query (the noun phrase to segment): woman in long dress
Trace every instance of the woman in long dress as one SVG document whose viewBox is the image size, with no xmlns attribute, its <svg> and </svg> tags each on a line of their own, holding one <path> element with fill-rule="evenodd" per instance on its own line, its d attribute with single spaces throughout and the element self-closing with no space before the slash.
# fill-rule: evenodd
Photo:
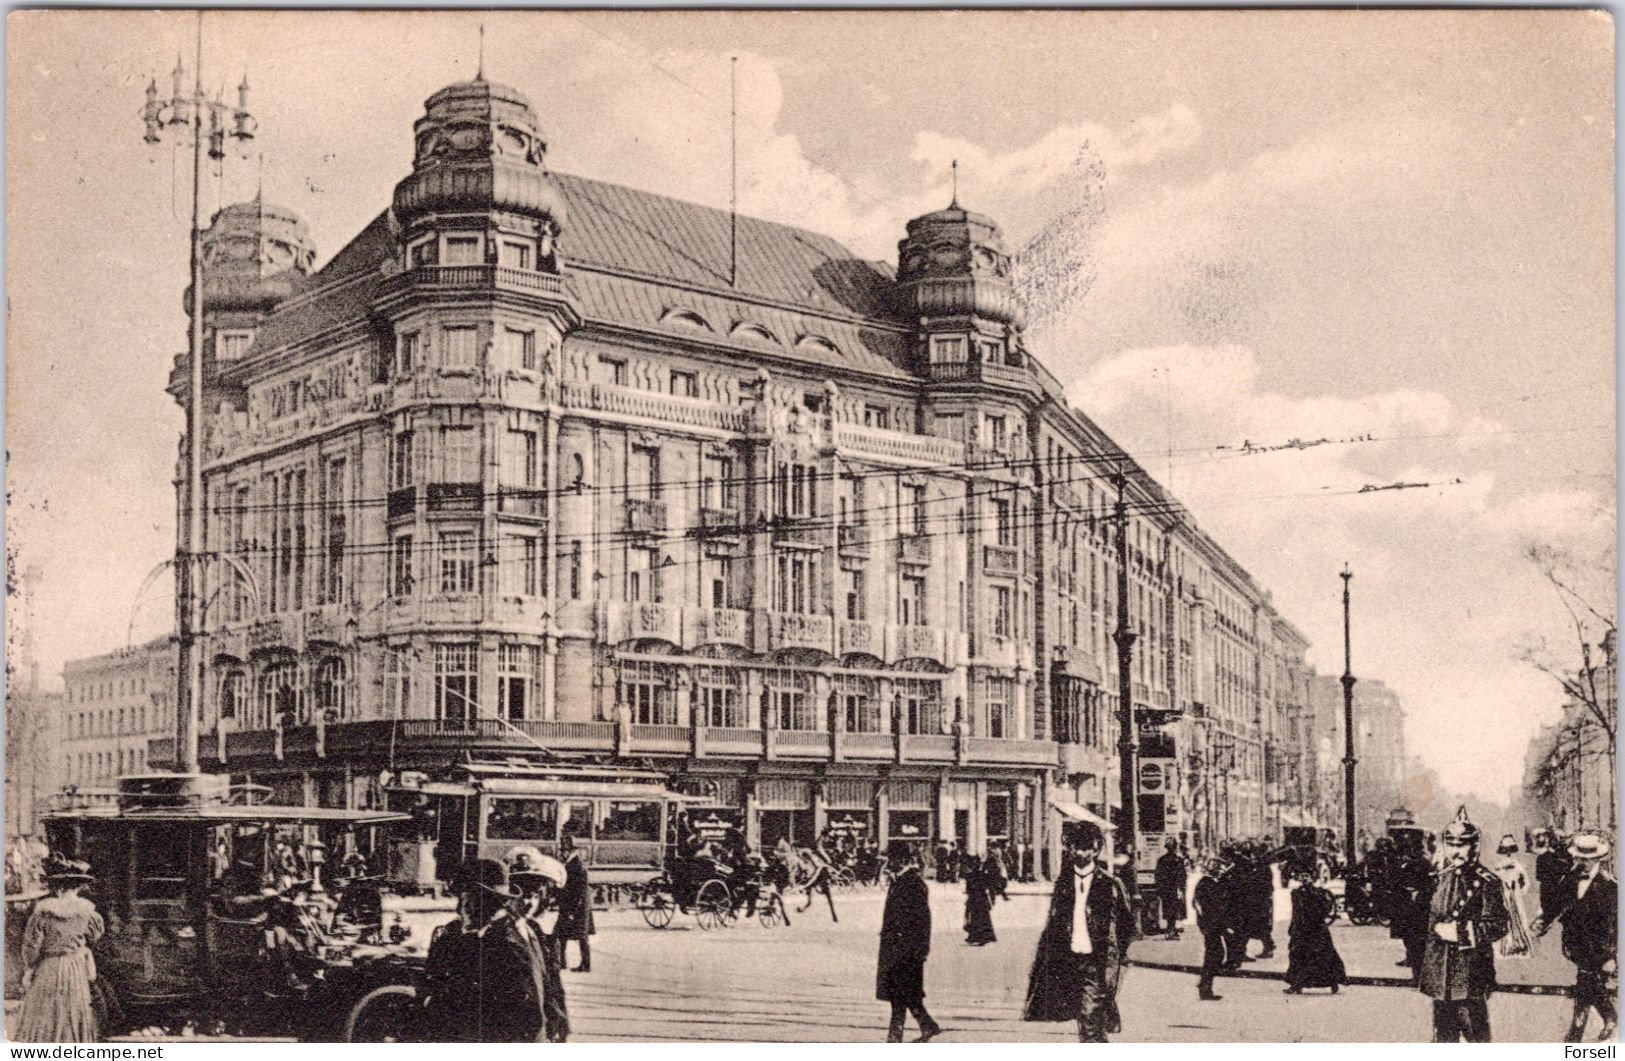
<svg viewBox="0 0 1625 1061">
<path fill-rule="evenodd" d="M 100 1040 L 92 990 L 97 971 L 90 947 L 105 931 L 104 923 L 94 904 L 80 893 L 92 881 L 87 863 L 53 860 L 46 878 L 51 894 L 37 902 L 26 926 L 23 947 L 25 993 L 17 1020 L 16 1039 L 29 1042 L 87 1043 Z"/>
<path fill-rule="evenodd" d="M 1287 983 L 1286 993 L 1301 994 L 1306 987 L 1329 987 L 1334 995 L 1347 979 L 1344 964 L 1336 948 L 1329 929 L 1330 922 L 1335 918 L 1335 904 L 1331 893 L 1323 886 L 1329 875 L 1321 863 L 1317 879 L 1311 880 L 1306 870 L 1301 874 L 1299 884 L 1291 890 L 1292 913 L 1289 928 Z"/>
<path fill-rule="evenodd" d="M 989 876 L 982 862 L 972 859 L 967 862 L 965 877 L 966 902 L 964 925 L 967 936 L 967 943 L 973 946 L 980 946 L 997 941 L 991 916 L 991 898 Z"/>
<path fill-rule="evenodd" d="M 1519 846 L 1511 833 L 1503 836 L 1497 850 L 1497 859 L 1492 868 L 1502 885 L 1504 899 L 1509 918 L 1508 933 L 1497 942 L 1497 953 L 1503 957 L 1527 957 L 1531 952 L 1532 946 L 1524 900 L 1530 888 L 1526 873 L 1517 857 Z"/>
</svg>

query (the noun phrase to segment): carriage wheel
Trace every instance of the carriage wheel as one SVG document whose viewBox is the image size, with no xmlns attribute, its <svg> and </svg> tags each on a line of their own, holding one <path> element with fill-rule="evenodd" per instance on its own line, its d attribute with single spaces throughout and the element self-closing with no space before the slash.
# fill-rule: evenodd
<svg viewBox="0 0 1625 1061">
<path fill-rule="evenodd" d="M 850 890 L 857 886 L 857 876 L 850 867 L 843 867 L 835 873 L 834 884 L 837 889 Z"/>
<path fill-rule="evenodd" d="M 731 898 L 726 884 L 719 880 L 708 880 L 701 886 L 695 897 L 696 918 L 702 929 L 707 930 L 727 926 L 731 906 Z"/>
<path fill-rule="evenodd" d="M 658 889 L 651 887 L 639 891 L 637 898 L 637 906 L 646 923 L 652 928 L 663 929 L 671 923 L 675 914 L 674 904 Z"/>
<path fill-rule="evenodd" d="M 416 1004 L 416 992 L 410 985 L 395 984 L 377 988 L 364 995 L 351 1009 L 346 1019 L 343 1039 L 348 1042 L 405 1042 L 409 1022 Z"/>
<path fill-rule="evenodd" d="M 764 928 L 774 928 L 787 923 L 782 902 L 778 895 L 774 894 L 767 897 L 758 909 L 758 917 L 761 924 Z"/>
</svg>

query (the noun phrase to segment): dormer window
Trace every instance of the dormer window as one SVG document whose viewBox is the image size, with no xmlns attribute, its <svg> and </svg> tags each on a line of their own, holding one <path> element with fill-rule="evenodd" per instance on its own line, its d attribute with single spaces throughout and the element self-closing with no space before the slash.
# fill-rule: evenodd
<svg viewBox="0 0 1625 1061">
<path fill-rule="evenodd" d="M 979 340 L 980 360 L 986 364 L 997 364 L 1002 362 L 1002 345 L 999 341 L 987 340 Z"/>
<path fill-rule="evenodd" d="M 966 362 L 966 339 L 961 336 L 936 336 L 931 339 L 931 364 L 953 364 Z"/>
<path fill-rule="evenodd" d="M 428 237 L 412 245 L 409 251 L 409 263 L 412 268 L 431 266 L 438 263 L 438 242 L 432 237 Z"/>
<path fill-rule="evenodd" d="M 445 249 L 444 262 L 448 265 L 480 265 L 480 239 L 476 236 L 447 236 L 445 240 Z"/>
<path fill-rule="evenodd" d="M 238 360 L 247 352 L 253 341 L 254 335 L 253 330 L 239 329 L 237 330 L 222 330 L 216 333 L 215 353 L 216 360 L 224 362 Z"/>
<path fill-rule="evenodd" d="M 532 270 L 534 258 L 533 248 L 529 243 L 505 239 L 499 244 L 499 264 L 504 267 L 522 270 Z"/>
</svg>

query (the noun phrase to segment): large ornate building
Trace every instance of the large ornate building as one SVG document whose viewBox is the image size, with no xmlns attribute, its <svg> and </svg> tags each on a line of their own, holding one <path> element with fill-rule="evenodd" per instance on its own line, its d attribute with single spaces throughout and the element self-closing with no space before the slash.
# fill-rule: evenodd
<svg viewBox="0 0 1625 1061">
<path fill-rule="evenodd" d="M 1134 695 L 1141 723 L 1143 827 L 1154 833 L 1262 829 L 1273 658 L 1304 651 L 1250 578 L 1079 410 L 1030 351 L 998 226 L 956 204 L 908 222 L 895 274 L 816 234 L 742 216 L 732 241 L 728 213 L 549 170 L 537 117 L 523 94 L 478 78 L 435 92 L 415 127 L 415 162 L 385 211 L 319 271 L 306 229 L 294 215 L 258 202 L 222 209 L 205 235 L 207 587 L 202 762 L 323 805 L 372 801 L 381 776 L 461 757 L 544 754 L 655 762 L 762 843 L 836 827 L 885 837 L 953 837 L 976 850 L 996 840 L 1049 848 L 1057 801 L 1108 816 L 1116 799 L 1114 502 L 1126 500 Z M 1228 824 L 1211 809 L 1214 784 L 1230 799 Z M 1228 742 L 1221 782 L 1209 733 Z M 185 395 L 184 358 L 171 389 Z"/>
</svg>

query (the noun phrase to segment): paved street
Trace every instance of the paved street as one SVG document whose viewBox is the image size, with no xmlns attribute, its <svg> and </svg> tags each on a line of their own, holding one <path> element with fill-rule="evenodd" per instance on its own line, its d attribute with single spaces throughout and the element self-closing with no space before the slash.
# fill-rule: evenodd
<svg viewBox="0 0 1625 1061">
<path fill-rule="evenodd" d="M 873 1041 L 883 1038 L 887 1008 L 873 998 L 875 951 L 883 895 L 876 890 L 836 896 L 842 921 L 832 926 L 827 909 L 819 904 L 786 929 L 742 922 L 730 930 L 705 932 L 681 916 L 665 931 L 651 930 L 633 913 L 615 912 L 599 917 L 592 974 L 566 974 L 577 1041 Z M 1283 996 L 1278 979 L 1220 980 L 1221 1003 L 1198 1003 L 1191 974 L 1135 967 L 1127 973 L 1120 1001 L 1125 1027 L 1123 1041 L 1427 1041 L 1430 1032 L 1428 1000 L 1408 987 L 1348 987 L 1339 995 Z M 1026 1024 L 1018 1018 L 1026 977 L 1047 900 L 1041 895 L 1017 895 L 994 910 L 999 942 L 984 948 L 967 947 L 958 929 L 964 903 L 960 890 L 933 886 L 934 943 L 927 974 L 927 1006 L 949 1031 L 942 1041 L 1069 1041 L 1076 1029 L 1064 1024 Z M 1557 1041 L 1569 1011 L 1566 998 L 1499 994 L 1491 1002 L 1492 1023 L 1499 1041 Z M 1350 929 L 1339 935 L 1357 975 L 1386 962 L 1389 973 L 1399 949 L 1382 928 Z M 1195 950 L 1189 937 L 1177 944 L 1139 943 L 1161 962 Z M 1285 953 L 1285 923 L 1277 940 Z M 1281 963 L 1258 963 L 1247 968 L 1270 968 Z"/>
</svg>

